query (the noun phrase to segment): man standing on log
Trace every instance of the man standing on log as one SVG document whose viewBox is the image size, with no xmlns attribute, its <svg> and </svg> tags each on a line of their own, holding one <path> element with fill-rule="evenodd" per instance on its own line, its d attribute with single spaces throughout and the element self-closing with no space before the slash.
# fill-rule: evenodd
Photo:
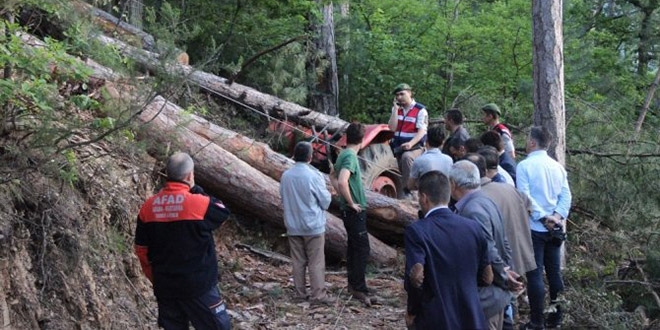
<svg viewBox="0 0 660 330">
<path fill-rule="evenodd" d="M 365 275 L 367 262 L 370 251 L 369 239 L 366 224 L 366 198 L 362 183 L 361 172 L 357 156 L 359 150 L 365 134 L 365 126 L 359 123 L 351 123 L 346 130 L 347 147 L 339 155 L 334 166 L 334 172 L 330 176 L 333 186 L 339 195 L 342 217 L 347 234 L 347 269 L 349 292 L 357 299 L 361 301 L 367 306 L 371 306 L 371 300 L 368 296 L 371 290 L 367 287 Z"/>
<path fill-rule="evenodd" d="M 532 213 L 529 219 L 532 241 L 537 268 L 527 273 L 528 283 L 528 295 L 530 307 L 530 322 L 520 329 L 534 329 L 553 328 L 561 326 L 563 317 L 563 312 L 559 303 L 558 296 L 564 289 L 560 265 L 561 246 L 565 238 L 564 233 L 565 220 L 569 213 L 572 197 L 567 178 L 567 173 L 562 165 L 548 155 L 546 150 L 551 140 L 551 134 L 545 127 L 537 126 L 532 128 L 526 142 L 527 158 L 518 164 L 516 169 L 517 186 L 520 191 L 528 195 L 532 201 Z M 551 306 L 548 318 L 544 320 L 544 304 L 545 290 L 543 278 L 544 269 L 547 279 Z"/>
<path fill-rule="evenodd" d="M 493 279 L 493 274 L 489 259 L 488 244 L 485 234 L 478 222 L 453 214 L 447 206 L 450 198 L 450 188 L 447 176 L 437 171 L 429 171 L 419 179 L 419 202 L 424 218 L 407 226 L 404 236 L 406 261 L 404 286 L 408 294 L 406 322 L 409 328 L 413 326 L 417 329 L 487 329 L 488 327 L 479 299 L 478 284 L 490 285 Z"/>
<path fill-rule="evenodd" d="M 231 329 L 230 319 L 218 288 L 218 266 L 213 233 L 231 214 L 219 199 L 204 194 L 201 187 L 195 185 L 194 176 L 194 164 L 192 159 L 187 153 L 176 153 L 169 158 L 167 165 L 167 181 L 164 188 L 145 202 L 138 215 L 135 237 L 135 250 L 145 275 L 151 281 L 158 305 L 158 325 L 166 329 L 187 329 L 190 322 L 197 329 Z"/>
<path fill-rule="evenodd" d="M 313 153 L 312 145 L 308 142 L 301 141 L 294 147 L 294 155 L 295 165 L 282 174 L 280 182 L 280 195 L 282 199 L 285 223 L 293 264 L 293 278 L 297 298 L 303 300 L 308 298 L 306 287 L 306 267 L 309 272 L 312 304 L 330 304 L 334 301 L 326 295 L 325 284 L 325 256 L 324 252 L 326 219 L 325 212 L 331 203 L 331 197 L 321 173 L 310 165 Z"/>
<path fill-rule="evenodd" d="M 487 125 L 488 129 L 497 132 L 501 136 L 504 147 L 504 151 L 514 160 L 516 156 L 512 133 L 507 126 L 500 122 L 501 111 L 498 106 L 494 103 L 490 103 L 485 105 L 480 109 L 483 113 L 482 121 Z"/>
<path fill-rule="evenodd" d="M 414 160 L 422 154 L 426 138 L 428 123 L 428 113 L 424 105 L 415 101 L 412 96 L 411 87 L 407 84 L 403 83 L 396 86 L 393 92 L 395 96 L 391 111 L 391 115 L 388 123 L 390 130 L 395 131 L 395 134 L 390 143 L 394 154 L 397 159 L 402 178 L 403 185 L 407 185 L 411 170 Z M 411 193 L 407 187 L 403 189 L 404 198 L 411 198 Z"/>
</svg>

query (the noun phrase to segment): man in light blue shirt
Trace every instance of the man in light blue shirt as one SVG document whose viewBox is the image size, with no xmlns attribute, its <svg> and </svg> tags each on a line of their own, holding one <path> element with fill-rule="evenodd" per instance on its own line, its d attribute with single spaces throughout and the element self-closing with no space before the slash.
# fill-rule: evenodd
<svg viewBox="0 0 660 330">
<path fill-rule="evenodd" d="M 560 326 L 562 321 L 562 311 L 557 299 L 558 294 L 563 291 L 564 287 L 560 266 L 560 249 L 562 241 L 553 238 L 552 231 L 564 228 L 571 204 L 571 194 L 567 178 L 567 174 L 563 166 L 549 156 L 546 150 L 551 140 L 551 133 L 540 125 L 532 128 L 528 137 L 526 147 L 528 154 L 527 158 L 518 164 L 516 171 L 516 184 L 518 189 L 529 196 L 532 201 L 532 212 L 530 218 L 530 225 L 537 269 L 527 273 L 531 321 L 520 329 L 541 329 L 545 326 L 551 328 Z M 543 317 L 545 292 L 543 278 L 544 265 L 548 281 L 551 302 L 555 311 L 550 313 L 545 321 Z"/>
<path fill-rule="evenodd" d="M 407 183 L 408 189 L 413 190 L 417 190 L 417 184 L 420 177 L 426 173 L 432 171 L 438 171 L 446 175 L 448 175 L 453 163 L 452 158 L 441 151 L 442 146 L 445 136 L 444 128 L 440 126 L 433 126 L 428 130 L 426 144 L 427 150 L 413 162 L 410 177 Z"/>
<path fill-rule="evenodd" d="M 297 298 L 303 300 L 307 299 L 305 270 L 309 270 L 312 303 L 330 304 L 333 300 L 326 295 L 325 284 L 325 273 L 324 236 L 326 225 L 326 217 L 325 213 L 331 201 L 331 197 L 321 173 L 310 165 L 312 158 L 313 150 L 311 144 L 303 141 L 298 143 L 294 149 L 294 155 L 295 165 L 283 173 L 280 182 L 280 194 L 283 202 L 284 216 L 293 264 L 293 277 Z"/>
</svg>

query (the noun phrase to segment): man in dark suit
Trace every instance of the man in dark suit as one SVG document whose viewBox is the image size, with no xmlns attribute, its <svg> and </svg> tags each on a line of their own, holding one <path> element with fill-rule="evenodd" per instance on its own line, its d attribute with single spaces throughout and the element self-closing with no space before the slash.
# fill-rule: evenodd
<svg viewBox="0 0 660 330">
<path fill-rule="evenodd" d="M 419 202 L 421 210 L 425 217 L 407 227 L 404 235 L 406 259 L 405 288 L 408 293 L 408 305 L 406 317 L 407 326 L 419 329 L 487 329 L 488 325 L 481 307 L 477 288 L 478 284 L 489 285 L 492 281 L 492 271 L 488 257 L 488 243 L 479 223 L 453 214 L 447 207 L 450 195 L 448 177 L 437 171 L 432 171 L 423 175 L 419 181 Z"/>
</svg>

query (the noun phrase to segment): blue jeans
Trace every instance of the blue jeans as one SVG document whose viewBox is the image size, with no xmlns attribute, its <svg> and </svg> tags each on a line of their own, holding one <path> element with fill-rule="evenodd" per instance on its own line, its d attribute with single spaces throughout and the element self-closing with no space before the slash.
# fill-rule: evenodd
<svg viewBox="0 0 660 330">
<path fill-rule="evenodd" d="M 551 243 L 550 232 L 543 232 L 531 231 L 533 246 L 537 268 L 531 271 L 526 274 L 528 282 L 528 295 L 530 307 L 530 316 L 531 322 L 537 325 L 544 325 L 544 319 L 543 315 L 544 309 L 544 304 L 545 290 L 543 278 L 543 270 L 545 270 L 549 286 L 550 300 L 556 300 L 559 293 L 564 290 L 564 285 L 561 273 L 560 264 L 560 247 L 555 244 Z"/>
<path fill-rule="evenodd" d="M 230 318 L 226 310 L 226 306 L 221 296 L 217 286 L 213 286 L 208 292 L 199 297 L 190 299 L 162 299 L 158 300 L 158 307 L 159 311 L 158 320 L 158 325 L 166 330 L 188 330 L 190 322 L 196 330 L 231 330 L 231 325 Z"/>
</svg>

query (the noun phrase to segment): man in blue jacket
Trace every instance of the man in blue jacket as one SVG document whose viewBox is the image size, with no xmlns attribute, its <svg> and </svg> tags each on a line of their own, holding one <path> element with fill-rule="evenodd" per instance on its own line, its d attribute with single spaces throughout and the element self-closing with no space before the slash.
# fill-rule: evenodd
<svg viewBox="0 0 660 330">
<path fill-rule="evenodd" d="M 404 285 L 408 295 L 406 322 L 409 327 L 413 326 L 417 329 L 488 329 L 488 325 L 480 304 L 477 284 L 488 285 L 492 282 L 493 276 L 488 253 L 488 243 L 479 223 L 475 221 L 453 214 L 448 208 L 450 190 L 448 177 L 437 171 L 432 171 L 423 175 L 419 181 L 419 202 L 421 210 L 425 217 L 407 227 L 404 236 L 406 260 L 405 280 Z"/>
<path fill-rule="evenodd" d="M 304 300 L 308 298 L 306 286 L 306 267 L 309 273 L 311 292 L 311 303 L 330 304 L 333 300 L 326 295 L 325 284 L 325 258 L 324 251 L 326 220 L 325 210 L 330 206 L 331 197 L 321 173 L 310 165 L 313 153 L 312 145 L 308 142 L 302 141 L 294 147 L 294 155 L 295 165 L 283 173 L 280 182 L 280 193 L 283 203 L 284 217 L 293 264 L 293 278 L 297 298 Z"/>
</svg>

